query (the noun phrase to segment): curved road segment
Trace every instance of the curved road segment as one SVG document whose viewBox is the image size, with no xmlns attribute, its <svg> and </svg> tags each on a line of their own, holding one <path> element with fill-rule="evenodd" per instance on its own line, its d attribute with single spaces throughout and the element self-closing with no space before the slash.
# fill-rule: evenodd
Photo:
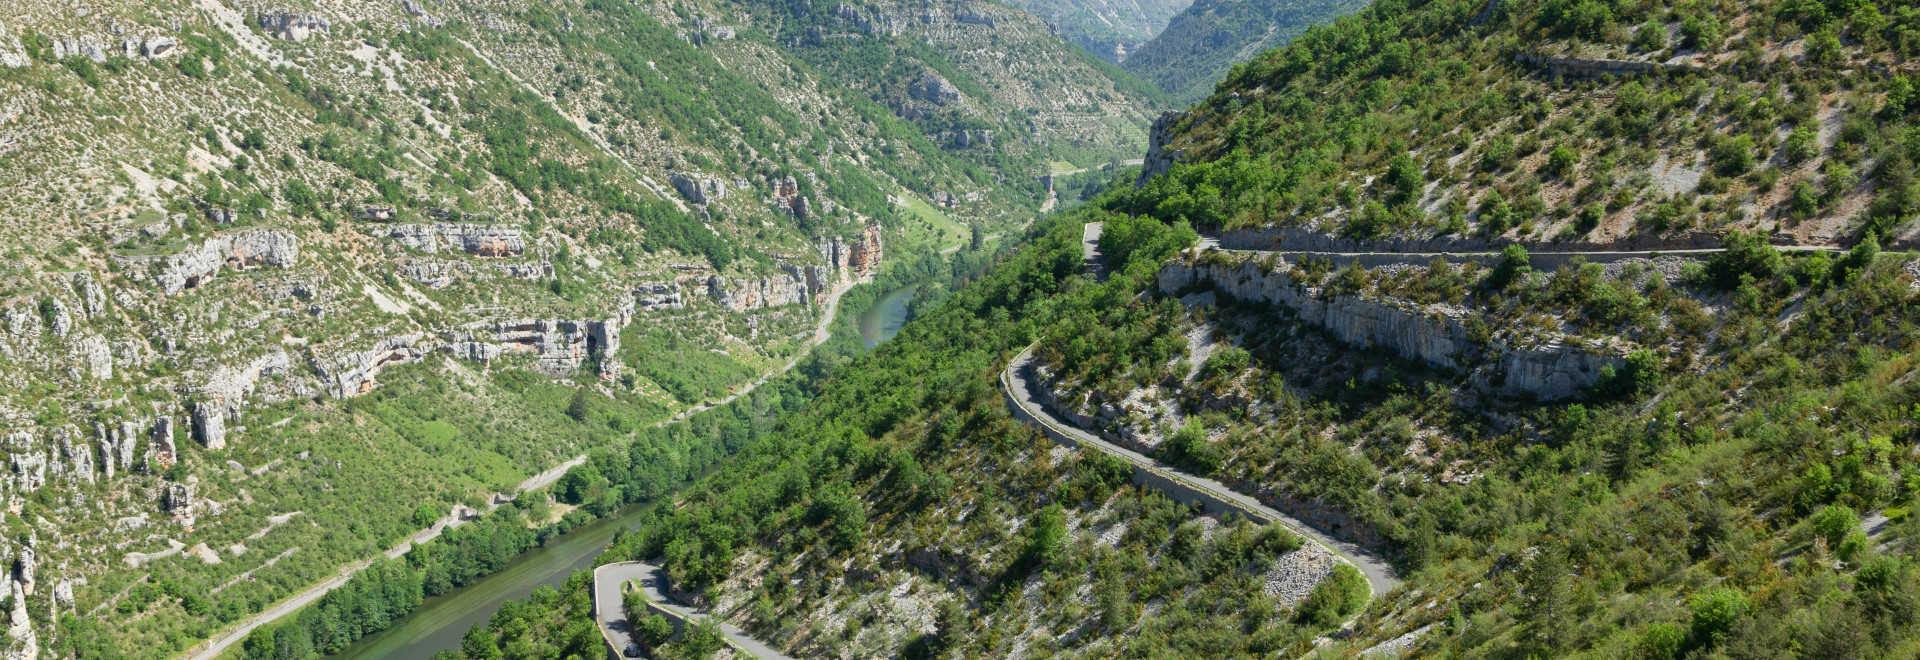
<svg viewBox="0 0 1920 660">
<path fill-rule="evenodd" d="M 644 562 L 620 562 L 603 565 L 594 570 L 593 594 L 595 618 L 603 636 L 618 654 L 634 644 L 625 620 L 622 598 L 622 585 L 637 580 L 644 595 L 651 603 L 671 616 L 683 620 L 705 621 L 711 618 L 709 614 L 692 610 L 677 604 L 666 592 L 667 577 L 663 568 Z M 778 660 L 793 660 L 724 620 L 714 618 L 713 622 L 730 643 L 754 657 Z"/>
<path fill-rule="evenodd" d="M 1394 571 L 1381 556 L 1356 544 L 1336 539 L 1304 521 L 1212 480 L 1190 474 L 1137 452 L 1108 441 L 1056 417 L 1039 401 L 1032 383 L 1032 345 L 1009 362 L 1003 373 L 1002 384 L 1009 401 L 1057 435 L 1048 434 L 1058 440 L 1063 436 L 1072 444 L 1096 449 L 1122 459 L 1133 465 L 1200 491 L 1225 502 L 1254 518 L 1277 522 L 1304 538 L 1323 547 L 1360 570 L 1366 577 L 1375 596 L 1384 595 L 1399 584 Z"/>
</svg>

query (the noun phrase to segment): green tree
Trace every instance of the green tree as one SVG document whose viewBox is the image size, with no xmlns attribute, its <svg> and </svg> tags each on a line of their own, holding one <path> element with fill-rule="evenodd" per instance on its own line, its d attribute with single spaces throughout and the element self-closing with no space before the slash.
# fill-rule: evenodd
<svg viewBox="0 0 1920 660">
<path fill-rule="evenodd" d="M 1554 147 L 1549 154 L 1545 169 L 1548 174 L 1568 182 L 1572 182 L 1576 174 L 1576 170 L 1579 160 L 1579 153 L 1567 144 L 1561 144 Z"/>
<path fill-rule="evenodd" d="M 586 422 L 590 413 L 590 406 L 586 388 L 582 387 L 575 390 L 566 411 L 567 416 L 578 422 Z"/>
<path fill-rule="evenodd" d="M 1524 637 L 1532 647 L 1550 657 L 1567 648 L 1577 617 L 1572 610 L 1575 578 L 1564 547 L 1558 541 L 1550 541 L 1540 545 L 1538 554 L 1528 562 L 1521 576 L 1523 592 L 1519 618 L 1524 624 Z"/>
<path fill-rule="evenodd" d="M 1404 205 L 1416 202 L 1424 192 L 1425 182 L 1420 166 L 1411 155 L 1403 153 L 1394 156 L 1389 166 L 1385 179 L 1392 190 L 1389 202 L 1396 205 Z"/>
<path fill-rule="evenodd" d="M 1740 619 L 1746 616 L 1751 608 L 1746 595 L 1737 589 L 1726 587 L 1719 587 L 1696 593 L 1689 601 L 1689 609 L 1692 615 L 1691 628 L 1692 643 L 1696 646 L 1709 646 L 1717 644 L 1723 635 Z"/>
</svg>

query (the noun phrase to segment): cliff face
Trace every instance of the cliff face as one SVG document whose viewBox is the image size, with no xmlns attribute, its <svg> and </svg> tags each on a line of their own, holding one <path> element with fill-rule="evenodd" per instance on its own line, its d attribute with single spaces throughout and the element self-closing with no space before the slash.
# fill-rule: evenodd
<svg viewBox="0 0 1920 660">
<path fill-rule="evenodd" d="M 1421 307 L 1389 300 L 1375 300 L 1353 295 L 1330 295 L 1319 288 L 1297 285 L 1282 267 L 1269 272 L 1253 262 L 1193 264 L 1174 262 L 1163 267 L 1158 276 L 1158 290 L 1171 294 L 1202 283 L 1236 299 L 1274 305 L 1288 317 L 1324 330 L 1343 343 L 1366 348 L 1378 347 L 1446 369 L 1467 372 L 1473 384 L 1504 396 L 1531 395 L 1547 401 L 1584 396 L 1599 380 L 1603 366 L 1621 366 L 1624 352 L 1600 344 L 1559 336 L 1517 344 L 1497 337 L 1475 342 L 1464 321 L 1469 312 L 1440 305 Z"/>
<path fill-rule="evenodd" d="M 859 236 L 851 240 L 834 237 L 819 244 L 819 252 L 827 266 L 798 266 L 788 263 L 779 264 L 781 273 L 758 278 L 729 278 L 713 275 L 704 282 L 709 295 L 719 305 L 735 311 L 744 311 L 797 304 L 823 304 L 832 290 L 838 286 L 856 282 L 870 281 L 883 257 L 882 230 L 879 225 L 869 224 L 863 227 Z"/>
<path fill-rule="evenodd" d="M 293 266 L 300 256 L 298 241 L 292 233 L 280 230 L 257 229 L 219 235 L 205 240 L 196 247 L 165 258 L 120 258 L 123 264 L 153 267 L 152 277 L 165 294 L 172 295 L 200 286 L 214 278 L 223 268 L 246 269 L 262 265 L 284 268 Z"/>
</svg>

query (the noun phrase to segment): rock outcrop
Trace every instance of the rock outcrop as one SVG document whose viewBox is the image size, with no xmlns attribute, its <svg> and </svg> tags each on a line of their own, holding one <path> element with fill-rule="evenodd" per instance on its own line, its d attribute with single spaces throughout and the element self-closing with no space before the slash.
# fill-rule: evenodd
<svg viewBox="0 0 1920 660">
<path fill-rule="evenodd" d="M 677 282 L 645 282 L 636 286 L 633 291 L 634 305 L 641 311 L 664 309 L 680 309 L 685 307 L 686 302 L 682 294 L 682 286 Z"/>
<path fill-rule="evenodd" d="M 379 373 L 384 367 L 416 361 L 431 351 L 432 347 L 423 344 L 423 334 L 403 334 L 384 338 L 369 350 L 355 351 L 316 361 L 316 365 L 328 393 L 339 398 L 353 397 L 371 391 Z"/>
<path fill-rule="evenodd" d="M 724 180 L 714 177 L 702 175 L 692 175 L 676 172 L 670 178 L 671 184 L 681 195 L 694 204 L 705 204 L 724 198 L 728 191 Z"/>
<path fill-rule="evenodd" d="M 821 245 L 823 258 L 842 281 L 859 281 L 871 276 L 883 258 L 883 248 L 881 228 L 877 225 L 870 224 L 863 227 L 860 236 L 851 241 L 844 241 L 836 236 Z"/>
<path fill-rule="evenodd" d="M 1552 57 L 1528 53 L 1522 53 L 1515 56 L 1515 63 L 1525 65 L 1533 65 L 1545 70 L 1549 75 L 1558 77 L 1595 78 L 1603 76 L 1623 77 L 1644 75 L 1660 70 L 1663 65 L 1651 62 L 1618 60 L 1566 58 Z"/>
<path fill-rule="evenodd" d="M 1211 283 L 1219 292 L 1240 300 L 1272 304 L 1288 310 L 1298 321 L 1321 328 L 1344 343 L 1364 348 L 1381 348 L 1446 369 L 1471 371 L 1471 383 L 1504 395 L 1530 394 L 1544 400 L 1566 399 L 1582 395 L 1598 382 L 1603 366 L 1623 364 L 1617 352 L 1562 336 L 1518 347 L 1496 337 L 1483 344 L 1473 341 L 1464 321 L 1468 310 L 1439 306 L 1419 307 L 1391 300 L 1379 300 L 1353 295 L 1327 295 L 1317 287 L 1300 286 L 1289 277 L 1285 262 L 1269 271 L 1250 261 L 1230 265 L 1220 263 L 1192 264 L 1176 262 L 1163 267 L 1158 276 L 1158 288 L 1169 295 L 1201 282 Z"/>
<path fill-rule="evenodd" d="M 33 433 L 26 430 L 15 430 L 6 437 L 6 446 L 10 471 L 9 480 L 14 491 L 24 493 L 34 492 L 45 485 L 47 481 L 48 459 L 43 449 L 35 442 Z"/>
<path fill-rule="evenodd" d="M 140 435 L 138 423 L 127 419 L 113 428 L 101 423 L 96 423 L 96 434 L 102 459 L 101 463 L 102 471 L 108 480 L 114 478 L 118 472 L 134 470 L 135 452 L 139 444 Z"/>
<path fill-rule="evenodd" d="M 430 224 L 406 224 L 393 226 L 388 235 L 410 248 L 434 254 L 443 249 L 462 251 L 475 256 L 495 258 L 521 256 L 527 249 L 521 230 L 509 226 L 466 223 L 434 223 Z"/>
<path fill-rule="evenodd" d="M 429 259 L 412 259 L 402 265 L 402 272 L 405 279 L 425 286 L 431 289 L 445 288 L 453 283 L 457 276 L 471 276 L 476 272 L 471 265 L 461 261 L 445 261 Z"/>
<path fill-rule="evenodd" d="M 1142 170 L 1136 180 L 1136 186 L 1143 186 L 1154 177 L 1164 173 L 1183 155 L 1184 150 L 1168 150 L 1166 146 L 1172 136 L 1171 131 L 1173 126 L 1188 116 L 1187 111 L 1165 111 L 1151 123 L 1149 135 L 1149 148 L 1144 156 Z"/>
<path fill-rule="evenodd" d="M 961 97 L 961 91 L 955 85 L 940 75 L 933 73 L 926 73 L 909 87 L 909 94 L 912 98 L 937 104 L 944 105 L 959 101 Z"/>
<path fill-rule="evenodd" d="M 330 33 L 331 25 L 327 19 L 309 14 L 301 14 L 279 11 L 260 14 L 258 21 L 261 27 L 266 31 L 280 38 L 293 41 L 303 41 L 316 33 Z"/>
<path fill-rule="evenodd" d="M 283 268 L 293 267 L 299 256 L 298 242 L 292 233 L 283 230 L 255 229 L 209 238 L 198 247 L 162 259 L 154 276 L 164 293 L 171 295 L 200 286 L 213 279 L 223 267 L 243 270 L 265 265 Z M 124 260 L 137 263 L 147 260 L 134 258 Z"/>
<path fill-rule="evenodd" d="M 402 8 L 404 12 L 413 17 L 424 27 L 431 28 L 443 28 L 446 24 L 445 20 L 427 12 L 421 4 L 412 0 L 402 0 Z"/>
<path fill-rule="evenodd" d="M 492 360 L 508 354 L 532 353 L 536 359 L 536 370 L 554 376 L 572 375 L 594 358 L 597 374 L 609 378 L 617 376 L 623 367 L 618 358 L 620 330 L 629 319 L 630 310 L 622 310 L 615 317 L 599 320 L 543 319 L 519 319 L 472 325 L 449 344 L 449 351 L 457 357 L 475 360 Z"/>
<path fill-rule="evenodd" d="M 219 402 L 209 401 L 201 401 L 194 404 L 191 413 L 192 426 L 195 439 L 209 450 L 222 450 L 226 447 L 225 406 Z"/>
<path fill-rule="evenodd" d="M 163 470 L 178 462 L 178 451 L 175 439 L 175 423 L 173 418 L 164 415 L 156 418 L 151 432 L 153 441 L 150 446 L 149 451 L 154 465 Z"/>
<path fill-rule="evenodd" d="M 735 311 L 742 311 L 804 303 L 812 299 L 805 271 L 788 264 L 781 264 L 784 273 L 758 278 L 726 278 L 712 275 L 707 281 L 708 293 L 716 303 Z"/>
</svg>

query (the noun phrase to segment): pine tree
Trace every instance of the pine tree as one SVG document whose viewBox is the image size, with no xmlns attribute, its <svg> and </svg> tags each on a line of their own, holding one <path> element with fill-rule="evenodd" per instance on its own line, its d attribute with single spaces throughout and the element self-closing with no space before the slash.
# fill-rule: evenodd
<svg viewBox="0 0 1920 660">
<path fill-rule="evenodd" d="M 1575 579 L 1564 547 L 1558 541 L 1549 541 L 1541 546 L 1538 553 L 1528 564 L 1521 577 L 1523 591 L 1521 610 L 1518 617 L 1524 625 L 1523 638 L 1536 649 L 1548 654 L 1565 648 L 1571 635 L 1571 626 L 1576 621 L 1570 610 Z"/>
</svg>

